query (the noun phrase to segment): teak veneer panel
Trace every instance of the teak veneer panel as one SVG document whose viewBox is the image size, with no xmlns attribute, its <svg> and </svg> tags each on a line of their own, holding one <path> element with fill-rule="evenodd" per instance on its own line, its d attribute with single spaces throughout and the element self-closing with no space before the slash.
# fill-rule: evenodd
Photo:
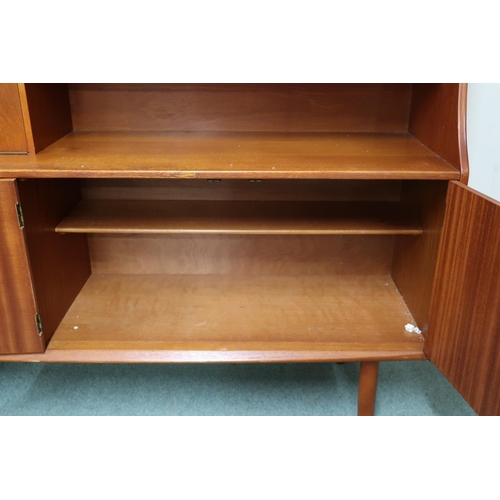
<svg viewBox="0 0 500 500">
<path fill-rule="evenodd" d="M 28 153 L 28 145 L 24 127 L 24 123 L 19 94 L 17 84 L 9 84 L 0 84 L 0 153 Z"/>
<path fill-rule="evenodd" d="M 431 318 L 424 351 L 430 359 L 462 395 L 479 415 L 500 415 L 500 319 L 499 309 L 500 299 L 500 204 L 458 183 L 450 183 L 447 201 L 447 211 L 437 266 L 437 277 L 431 305 Z"/>
<path fill-rule="evenodd" d="M 460 172 L 409 134 L 362 133 L 358 134 L 336 133 L 210 133 L 100 132 L 78 133 L 72 132 L 35 156 L 18 156 L 0 157 L 0 176 L 39 177 L 127 177 L 280 179 L 295 178 L 312 179 L 458 179 Z"/>
<path fill-rule="evenodd" d="M 403 181 L 401 197 L 403 207 L 418 221 L 424 233 L 418 238 L 413 238 L 401 235 L 395 238 L 395 242 L 392 275 L 394 281 L 421 330 L 426 334 L 429 323 L 429 314 L 432 290 L 435 278 L 436 265 L 439 245 L 446 207 L 446 193 L 449 182 L 431 181 Z"/>
<path fill-rule="evenodd" d="M 397 359 L 420 359 L 422 355 L 423 336 L 405 331 L 405 325 L 414 321 L 389 276 L 353 276 L 343 277 L 313 276 L 277 277 L 265 276 L 232 276 L 210 275 L 196 276 L 92 275 L 61 323 L 49 346 L 50 350 L 117 350 L 218 351 L 220 358 L 232 359 L 231 351 L 245 351 L 249 353 L 259 351 L 288 351 L 290 361 L 298 355 L 292 351 L 337 351 L 339 358 L 363 358 L 369 350 L 371 359 L 380 351 Z"/>
<path fill-rule="evenodd" d="M 399 350 L 393 345 L 379 345 L 379 351 L 373 351 L 371 345 L 356 345 L 352 351 L 346 350 L 346 345 L 339 346 L 335 344 L 330 344 L 322 349 L 306 350 L 311 345 L 292 345 L 285 346 L 290 350 L 264 350 L 258 345 L 256 350 L 219 350 L 219 344 L 204 344 L 201 350 L 188 349 L 184 350 L 168 350 L 164 344 L 160 350 L 150 349 L 143 350 L 131 349 L 53 349 L 49 348 L 42 354 L 1 355 L 0 362 L 45 362 L 68 363 L 253 363 L 276 362 L 348 362 L 363 361 L 422 360 L 426 359 L 421 351 L 409 352 L 405 349 Z M 250 344 L 241 344 L 241 348 L 252 348 Z"/>
<path fill-rule="evenodd" d="M 73 234 L 62 237 L 54 232 L 55 226 L 75 205 L 81 198 L 79 181 L 75 179 L 29 179 L 18 182 L 18 189 L 24 215 L 27 246 L 29 250 L 33 282 L 43 326 L 45 342 L 49 340 L 58 325 L 91 273 L 88 247 L 86 236 Z"/>
<path fill-rule="evenodd" d="M 466 129 L 467 84 L 447 83 L 435 84 L 422 83 L 413 85 L 412 102 L 408 131 L 426 145 L 461 172 L 461 182 L 467 183 L 469 171 L 467 148 Z"/>
<path fill-rule="evenodd" d="M 407 128 L 412 84 L 69 84 L 74 130 L 85 131 L 232 131 L 303 132 L 311 131 L 334 132 L 405 132 Z"/>
<path fill-rule="evenodd" d="M 214 183 L 209 179 L 124 179 L 116 178 L 108 179 L 81 179 L 83 199 L 95 200 L 156 200 L 225 201 L 374 201 L 396 202 L 400 200 L 401 180 L 354 180 L 344 179 L 340 180 L 292 179 L 274 179 L 258 182 L 254 179 L 226 179 Z"/>
<path fill-rule="evenodd" d="M 390 275 L 394 235 L 292 235 L 288 234 L 258 235 L 201 234 L 159 235 L 96 234 L 88 236 L 93 274 L 211 274 L 288 276 L 307 275 Z M 56 235 L 63 239 L 67 235 Z"/>
<path fill-rule="evenodd" d="M 401 208 L 398 203 L 300 202 L 189 201 L 131 201 L 87 200 L 80 203 L 73 212 L 57 226 L 56 233 L 130 233 L 181 234 L 188 233 L 245 234 L 408 234 L 417 235 L 422 233 L 421 228 Z"/>
<path fill-rule="evenodd" d="M 0 179 L 0 353 L 42 352 L 44 347 L 43 339 L 38 335 L 35 320 L 37 310 L 30 270 L 30 265 L 25 240 L 24 229 L 20 229 L 16 211 L 16 205 L 19 201 L 15 180 Z"/>
<path fill-rule="evenodd" d="M 19 91 L 28 141 L 28 148 L 31 155 L 36 154 L 68 133 L 72 131 L 72 120 L 67 84 L 54 83 L 48 84 L 30 83 L 28 84 L 19 84 Z"/>
</svg>

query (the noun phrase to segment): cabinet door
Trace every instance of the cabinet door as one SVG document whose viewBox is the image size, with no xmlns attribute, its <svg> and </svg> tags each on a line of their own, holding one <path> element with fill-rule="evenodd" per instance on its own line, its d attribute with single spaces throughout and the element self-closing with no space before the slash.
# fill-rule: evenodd
<svg viewBox="0 0 500 500">
<path fill-rule="evenodd" d="M 500 415 L 500 203 L 493 200 L 457 182 L 451 182 L 447 198 L 446 214 L 437 266 L 436 279 L 431 305 L 431 314 L 429 328 L 424 347 L 425 354 L 433 362 L 477 413 L 481 415 Z"/>
<path fill-rule="evenodd" d="M 16 181 L 12 179 L 0 179 L 0 354 L 28 353 L 43 352 L 44 348 L 43 339 L 38 333 L 36 318 L 37 311 L 24 232 L 19 221 L 16 207 L 18 200 Z"/>
</svg>

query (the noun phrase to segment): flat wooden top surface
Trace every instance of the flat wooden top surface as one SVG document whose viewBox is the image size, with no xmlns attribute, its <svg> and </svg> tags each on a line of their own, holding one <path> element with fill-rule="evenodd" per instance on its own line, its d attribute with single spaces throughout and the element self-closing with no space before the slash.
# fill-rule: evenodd
<svg viewBox="0 0 500 500">
<path fill-rule="evenodd" d="M 164 133 L 159 132 L 72 132 L 36 155 L 12 155 L 0 156 L 0 177 L 136 177 L 193 178 L 292 178 L 315 179 L 459 179 L 458 171 L 409 134 L 371 133 Z"/>
<path fill-rule="evenodd" d="M 222 359 L 225 351 L 229 360 L 232 352 L 258 352 L 287 351 L 291 360 L 296 352 L 324 351 L 335 352 L 339 359 L 373 357 L 379 352 L 395 359 L 422 359 L 423 336 L 406 331 L 405 325 L 414 321 L 389 276 L 295 276 L 291 277 L 204 275 L 92 275 L 56 331 L 49 346 L 52 357 L 59 350 L 126 351 L 213 351 Z"/>
<path fill-rule="evenodd" d="M 364 202 L 317 202 L 223 201 L 94 200 L 85 200 L 80 203 L 73 212 L 58 225 L 56 232 L 64 233 L 179 234 L 202 233 L 221 234 L 421 234 L 422 230 L 412 218 L 404 212 L 398 203 Z"/>
</svg>

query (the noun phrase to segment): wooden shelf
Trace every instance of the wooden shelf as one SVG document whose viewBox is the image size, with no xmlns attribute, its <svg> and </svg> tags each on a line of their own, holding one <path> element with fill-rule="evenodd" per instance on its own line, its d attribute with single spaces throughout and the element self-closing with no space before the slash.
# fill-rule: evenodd
<svg viewBox="0 0 500 500">
<path fill-rule="evenodd" d="M 398 203 L 364 202 L 286 202 L 250 201 L 141 201 L 119 200 L 85 200 L 78 205 L 75 210 L 58 225 L 55 232 L 64 233 L 178 234 L 200 233 L 217 234 L 410 234 L 417 235 L 423 231 L 414 220 L 402 211 L 402 207 Z"/>
<path fill-rule="evenodd" d="M 0 177 L 133 177 L 165 178 L 320 179 L 458 179 L 460 174 L 457 170 L 411 135 L 404 133 L 291 133 L 251 132 L 247 133 L 157 132 L 72 132 L 35 155 L 7 155 L 0 157 Z"/>
<path fill-rule="evenodd" d="M 423 336 L 405 331 L 405 325 L 415 322 L 389 276 L 295 276 L 289 277 L 206 275 L 92 275 L 62 321 L 43 355 L 27 355 L 26 360 L 43 356 L 44 361 L 110 361 L 114 362 L 207 361 L 281 361 L 391 359 L 423 359 Z"/>
</svg>

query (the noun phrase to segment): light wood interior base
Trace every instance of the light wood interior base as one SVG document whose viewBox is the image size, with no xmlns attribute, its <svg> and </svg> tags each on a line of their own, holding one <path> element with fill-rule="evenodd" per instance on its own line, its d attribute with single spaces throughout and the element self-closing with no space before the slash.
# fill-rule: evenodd
<svg viewBox="0 0 500 500">
<path fill-rule="evenodd" d="M 92 275 L 57 329 L 44 355 L 29 357 L 34 360 L 47 361 L 181 362 L 324 361 L 352 361 L 382 359 L 422 359 L 423 336 L 405 331 L 405 324 L 415 322 L 389 276 L 242 276 L 220 275 Z"/>
</svg>

